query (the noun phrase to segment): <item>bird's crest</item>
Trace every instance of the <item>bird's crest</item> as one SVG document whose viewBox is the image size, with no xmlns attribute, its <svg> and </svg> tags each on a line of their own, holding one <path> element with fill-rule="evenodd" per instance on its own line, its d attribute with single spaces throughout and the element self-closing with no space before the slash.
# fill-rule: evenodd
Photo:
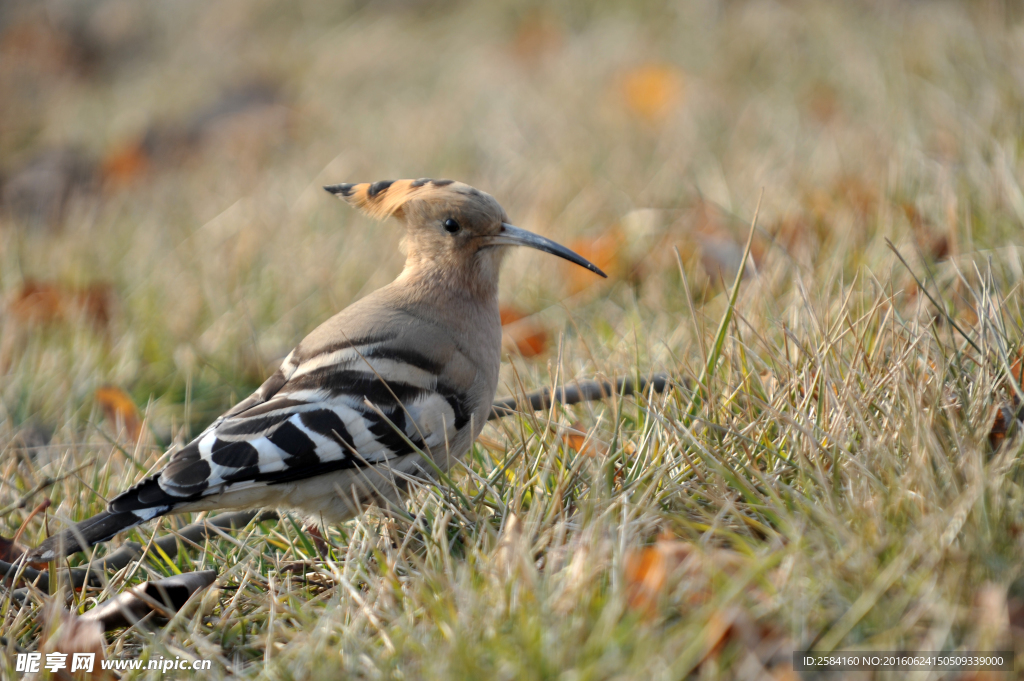
<svg viewBox="0 0 1024 681">
<path fill-rule="evenodd" d="M 378 219 L 393 217 L 404 219 L 403 205 L 410 200 L 442 200 L 455 198 L 459 195 L 481 196 L 482 193 L 467 185 L 452 180 L 423 178 L 414 180 L 410 179 L 390 181 L 380 181 L 373 183 L 341 184 L 325 186 L 325 190 L 335 195 L 371 217 Z"/>
</svg>

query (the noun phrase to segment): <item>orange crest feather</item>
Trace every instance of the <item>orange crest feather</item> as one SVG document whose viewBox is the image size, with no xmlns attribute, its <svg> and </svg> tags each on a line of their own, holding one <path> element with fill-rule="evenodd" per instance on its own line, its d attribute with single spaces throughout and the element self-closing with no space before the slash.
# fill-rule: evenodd
<svg viewBox="0 0 1024 681">
<path fill-rule="evenodd" d="M 451 180 L 436 180 L 423 178 L 415 180 L 410 179 L 391 181 L 381 181 L 373 183 L 343 184 L 324 186 L 325 190 L 335 195 L 369 216 L 378 219 L 385 219 L 392 216 L 404 220 L 402 206 L 411 199 L 429 198 L 433 194 L 438 194 L 446 187 L 455 183 Z"/>
</svg>

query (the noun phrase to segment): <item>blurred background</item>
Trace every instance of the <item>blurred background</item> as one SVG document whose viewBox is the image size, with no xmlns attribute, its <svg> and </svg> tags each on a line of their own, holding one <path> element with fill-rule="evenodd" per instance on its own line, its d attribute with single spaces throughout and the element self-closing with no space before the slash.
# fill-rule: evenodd
<svg viewBox="0 0 1024 681">
<path fill-rule="evenodd" d="M 518 2 L 237 0 L 142 3 L 131 0 L 5 0 L 0 6 L 0 356 L 0 429 L 29 443 L 81 440 L 83 424 L 101 422 L 137 430 L 145 417 L 160 444 L 187 435 L 261 382 L 301 337 L 333 312 L 394 277 L 401 268 L 398 224 L 373 224 L 322 192 L 322 184 L 422 177 L 459 179 L 496 196 L 515 223 L 573 247 L 614 275 L 607 283 L 537 253 L 516 253 L 504 271 L 502 297 L 513 370 L 535 384 L 561 365 L 570 376 L 657 369 L 698 351 L 692 325 L 679 322 L 691 303 L 711 327 L 721 304 L 722 281 L 734 277 L 759 193 L 765 190 L 751 265 L 769 273 L 780 291 L 793 282 L 879 277 L 887 236 L 925 264 L 1021 242 L 1024 36 L 1016 4 L 995 2 Z M 504 393 L 519 379 L 506 367 Z"/>
</svg>

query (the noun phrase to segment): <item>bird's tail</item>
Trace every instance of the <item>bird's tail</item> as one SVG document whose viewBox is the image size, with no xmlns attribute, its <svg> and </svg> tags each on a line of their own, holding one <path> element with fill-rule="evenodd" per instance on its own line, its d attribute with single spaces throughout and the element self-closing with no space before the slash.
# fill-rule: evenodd
<svg viewBox="0 0 1024 681">
<path fill-rule="evenodd" d="M 45 562 L 87 549 L 95 544 L 108 540 L 118 533 L 173 510 L 176 504 L 186 499 L 169 496 L 159 485 L 160 474 L 156 474 L 142 481 L 111 500 L 107 510 L 78 523 L 47 539 L 27 554 L 30 561 Z"/>
<path fill-rule="evenodd" d="M 118 533 L 141 523 L 145 520 L 133 512 L 112 512 L 105 511 L 78 523 L 47 539 L 28 553 L 28 560 L 35 562 L 45 562 L 57 559 L 88 548 L 97 543 L 108 540 Z"/>
</svg>

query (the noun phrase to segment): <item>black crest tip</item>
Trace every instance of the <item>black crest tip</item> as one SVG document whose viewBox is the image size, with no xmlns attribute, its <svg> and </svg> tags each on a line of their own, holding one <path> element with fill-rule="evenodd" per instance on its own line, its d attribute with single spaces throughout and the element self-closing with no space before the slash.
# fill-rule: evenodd
<svg viewBox="0 0 1024 681">
<path fill-rule="evenodd" d="M 323 187 L 325 191 L 334 195 L 340 195 L 344 197 L 348 197 L 351 196 L 353 188 L 356 185 L 349 183 L 342 183 L 344 184 L 328 185 Z"/>
</svg>

